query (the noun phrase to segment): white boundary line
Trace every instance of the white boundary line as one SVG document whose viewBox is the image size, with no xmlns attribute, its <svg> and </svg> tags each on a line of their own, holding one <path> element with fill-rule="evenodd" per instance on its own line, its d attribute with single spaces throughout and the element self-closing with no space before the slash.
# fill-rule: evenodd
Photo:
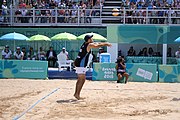
<svg viewBox="0 0 180 120">
<path fill-rule="evenodd" d="M 26 110 L 20 114 L 20 115 L 13 118 L 13 120 L 17 120 L 21 118 L 22 116 L 33 108 L 36 106 L 34 105 L 36 105 L 44 99 L 54 93 L 59 89 L 61 88 L 58 88 L 54 90 L 45 96 L 40 99 Z"/>
</svg>

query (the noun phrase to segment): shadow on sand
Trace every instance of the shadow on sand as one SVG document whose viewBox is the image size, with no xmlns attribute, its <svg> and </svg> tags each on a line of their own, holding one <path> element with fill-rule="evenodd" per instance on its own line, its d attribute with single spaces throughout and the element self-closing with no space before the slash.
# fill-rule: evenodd
<svg viewBox="0 0 180 120">
<path fill-rule="evenodd" d="M 65 100 L 58 100 L 55 102 L 59 103 L 63 103 L 61 104 L 66 103 L 71 103 L 75 104 L 80 102 L 80 100 L 74 99 L 69 99 Z"/>
</svg>

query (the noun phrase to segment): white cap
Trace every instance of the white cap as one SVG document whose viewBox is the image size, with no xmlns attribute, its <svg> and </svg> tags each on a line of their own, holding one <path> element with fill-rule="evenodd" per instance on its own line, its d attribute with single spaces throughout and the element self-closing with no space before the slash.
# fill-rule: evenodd
<svg viewBox="0 0 180 120">
<path fill-rule="evenodd" d="M 20 47 L 16 47 L 16 49 L 20 49 Z"/>
<path fill-rule="evenodd" d="M 100 47 L 99 50 L 103 49 L 104 48 Z"/>
<path fill-rule="evenodd" d="M 66 49 L 64 46 L 62 49 Z"/>
</svg>

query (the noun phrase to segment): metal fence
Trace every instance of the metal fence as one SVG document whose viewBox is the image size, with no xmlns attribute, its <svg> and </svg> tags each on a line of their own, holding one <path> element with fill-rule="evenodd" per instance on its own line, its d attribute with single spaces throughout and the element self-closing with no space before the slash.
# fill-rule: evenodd
<svg viewBox="0 0 180 120">
<path fill-rule="evenodd" d="M 2 11 L 0 17 L 0 26 L 105 26 L 108 24 L 175 24 L 179 24 L 180 26 L 180 9 L 170 9 L 172 8 L 166 9 L 137 9 L 133 10 L 124 8 L 117 11 L 112 11 L 112 9 L 107 11 L 103 10 L 103 8 L 99 9 L 79 9 L 81 8 L 75 9 L 57 9 L 59 8 L 51 9 L 37 9 L 34 8 L 30 9 L 10 9 L 5 11 L 1 9 L 0 11 Z"/>
</svg>

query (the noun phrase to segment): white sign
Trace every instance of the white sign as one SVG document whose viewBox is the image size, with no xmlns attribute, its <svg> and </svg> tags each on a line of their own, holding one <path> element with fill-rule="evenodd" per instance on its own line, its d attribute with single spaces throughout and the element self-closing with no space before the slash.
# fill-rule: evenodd
<svg viewBox="0 0 180 120">
<path fill-rule="evenodd" d="M 144 78 L 145 79 L 151 80 L 153 75 L 154 74 L 148 71 L 146 71 L 140 68 L 139 67 L 136 73 L 136 75 Z"/>
</svg>

